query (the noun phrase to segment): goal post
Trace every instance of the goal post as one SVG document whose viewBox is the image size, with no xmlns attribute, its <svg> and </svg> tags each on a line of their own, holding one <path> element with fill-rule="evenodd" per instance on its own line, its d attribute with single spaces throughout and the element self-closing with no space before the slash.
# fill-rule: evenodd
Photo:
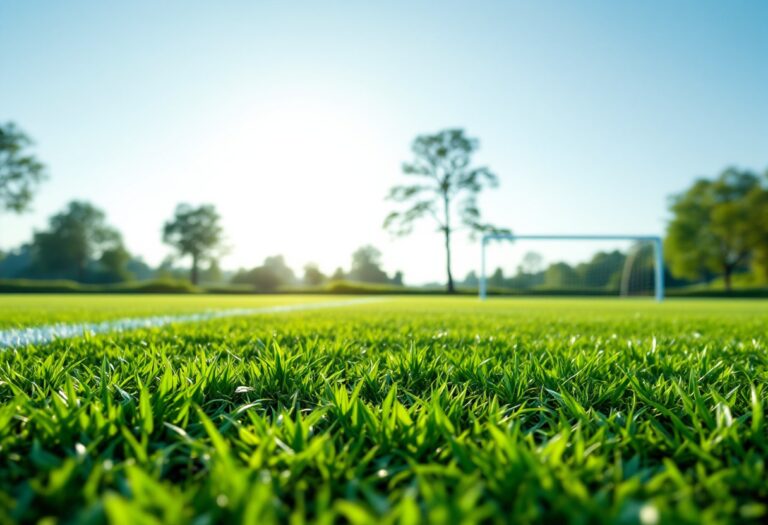
<svg viewBox="0 0 768 525">
<path fill-rule="evenodd" d="M 487 285 L 486 256 L 486 249 L 488 244 L 493 241 L 583 241 L 616 241 L 647 242 L 653 245 L 654 271 L 654 296 L 657 301 L 663 301 L 665 292 L 664 285 L 663 245 L 661 237 L 649 235 L 524 235 L 491 233 L 483 235 L 481 243 L 481 269 L 479 281 L 479 296 L 481 300 L 486 300 L 488 291 Z"/>
</svg>

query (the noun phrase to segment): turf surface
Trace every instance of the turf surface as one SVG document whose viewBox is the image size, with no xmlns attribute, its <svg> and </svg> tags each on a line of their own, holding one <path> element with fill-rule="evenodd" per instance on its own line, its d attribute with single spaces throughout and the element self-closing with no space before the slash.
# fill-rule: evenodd
<svg viewBox="0 0 768 525">
<path fill-rule="evenodd" d="M 768 519 L 768 427 L 765 421 L 768 392 L 768 302 L 674 301 L 659 305 L 644 301 L 596 300 L 504 300 L 389 298 L 381 302 L 337 309 L 258 315 L 60 342 L 0 352 L 0 521 L 34 521 L 48 517 L 62 522 L 167 523 L 270 522 L 433 523 L 758 523 Z M 194 311 L 199 308 L 242 307 L 237 301 L 296 302 L 307 298 L 184 298 L 109 298 L 93 316 Z M 81 297 L 66 297 L 52 310 L 45 298 L 26 298 L 23 313 L 6 297 L 0 303 L 7 324 L 28 325 L 36 319 L 92 319 Z"/>
<path fill-rule="evenodd" d="M 139 317 L 161 315 L 174 315 L 194 313 L 210 310 L 220 310 L 240 308 L 259 308 L 279 305 L 312 303 L 349 300 L 351 296 L 294 295 L 253 296 L 241 295 L 205 295 L 89 294 L 80 295 L 60 294 L 0 294 L 0 329 L 15 328 L 60 323 L 97 322 L 129 317 Z"/>
</svg>

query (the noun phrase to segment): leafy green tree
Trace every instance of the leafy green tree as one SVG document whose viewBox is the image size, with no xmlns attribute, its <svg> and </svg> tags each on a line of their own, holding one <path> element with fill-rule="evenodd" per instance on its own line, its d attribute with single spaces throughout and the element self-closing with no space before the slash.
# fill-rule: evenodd
<svg viewBox="0 0 768 525">
<path fill-rule="evenodd" d="M 175 258 L 172 256 L 166 256 L 154 271 L 154 277 L 163 280 L 179 280 L 184 279 L 188 272 L 184 269 L 175 266 Z"/>
<path fill-rule="evenodd" d="M 232 278 L 232 282 L 238 284 L 251 284 L 257 291 L 266 292 L 271 292 L 276 290 L 282 286 L 289 285 L 295 282 L 295 277 L 293 272 L 285 263 L 282 255 L 271 256 L 266 258 L 263 265 L 249 270 L 241 270 Z"/>
<path fill-rule="evenodd" d="M 131 260 L 131 255 L 121 242 L 104 250 L 99 259 L 99 264 L 104 274 L 105 281 L 112 282 L 117 282 L 130 280 L 134 278 L 133 274 L 128 269 L 128 265 Z"/>
<path fill-rule="evenodd" d="M 304 273 L 303 282 L 310 286 L 318 286 L 324 283 L 328 278 L 321 272 L 316 264 L 312 263 L 307 263 L 304 268 Z"/>
<path fill-rule="evenodd" d="M 331 276 L 329 280 L 336 281 L 341 281 L 345 280 L 347 276 L 346 275 L 342 267 L 338 267 Z"/>
<path fill-rule="evenodd" d="M 464 279 L 463 284 L 468 287 L 475 287 L 479 286 L 479 279 L 475 271 L 473 270 L 467 273 Z"/>
<path fill-rule="evenodd" d="M 179 204 L 176 209 L 173 218 L 165 223 L 163 231 L 163 241 L 176 249 L 180 256 L 191 256 L 191 264 L 190 279 L 193 284 L 198 284 L 199 265 L 201 261 L 213 258 L 217 250 L 221 248 L 223 232 L 220 222 L 220 217 L 213 205 L 208 204 L 195 207 L 188 204 Z"/>
<path fill-rule="evenodd" d="M 497 267 L 488 279 L 488 286 L 492 288 L 500 289 L 505 287 L 505 277 L 503 271 L 501 267 Z"/>
<path fill-rule="evenodd" d="M 629 295 L 633 295 L 645 293 L 650 293 L 655 279 L 655 249 L 652 243 L 645 242 L 637 242 L 632 245 L 624 256 L 624 262 L 620 271 L 612 276 L 610 287 L 618 286 L 621 292 Z M 665 283 L 671 284 L 670 279 L 665 279 Z"/>
<path fill-rule="evenodd" d="M 387 275 L 381 268 L 381 252 L 371 245 L 367 245 L 360 248 L 353 253 L 349 278 L 355 281 L 373 283 L 388 283 L 389 279 Z"/>
<path fill-rule="evenodd" d="M 598 252 L 593 256 L 589 262 L 578 264 L 576 268 L 576 284 L 588 288 L 608 288 L 612 283 L 617 285 L 626 259 L 626 255 L 617 250 L 610 252 Z"/>
<path fill-rule="evenodd" d="M 763 284 L 768 283 L 768 186 L 768 170 L 766 170 L 763 180 L 765 185 L 758 186 L 752 189 L 747 197 L 747 206 L 750 211 L 750 220 L 753 227 L 750 231 L 749 237 L 749 241 L 753 248 L 752 260 L 751 259 L 753 271 L 758 281 Z"/>
<path fill-rule="evenodd" d="M 27 243 L 22 245 L 17 248 L 5 253 L 3 258 L 0 261 L 0 278 L 11 278 L 28 277 L 30 269 L 34 262 L 34 253 L 31 245 Z"/>
<path fill-rule="evenodd" d="M 544 268 L 544 259 L 540 253 L 532 251 L 528 251 L 523 257 L 521 266 L 519 269 L 519 273 L 534 274 L 541 272 Z"/>
<path fill-rule="evenodd" d="M 34 263 L 38 271 L 48 275 L 73 276 L 80 281 L 85 281 L 88 261 L 100 259 L 112 271 L 122 271 L 127 260 L 123 259 L 124 250 L 119 232 L 107 224 L 104 212 L 87 202 L 79 201 L 71 201 L 65 210 L 51 217 L 48 230 L 34 233 L 32 245 Z"/>
<path fill-rule="evenodd" d="M 411 232 L 416 221 L 427 216 L 433 220 L 443 236 L 446 257 L 447 291 L 451 294 L 455 289 L 451 266 L 451 236 L 458 228 L 466 228 L 473 233 L 494 231 L 507 232 L 488 224 L 482 223 L 476 197 L 483 189 L 496 187 L 499 179 L 486 167 L 471 166 L 472 156 L 479 147 L 479 140 L 465 136 L 463 129 L 447 129 L 432 135 L 419 135 L 412 144 L 413 162 L 403 164 L 402 170 L 406 176 L 418 177 L 418 183 L 394 186 L 387 197 L 391 200 L 408 205 L 405 209 L 391 212 L 384 221 L 384 227 L 396 235 L 406 235 Z"/>
<path fill-rule="evenodd" d="M 729 168 L 721 173 L 715 180 L 699 179 L 686 191 L 674 197 L 671 206 L 673 218 L 668 227 L 665 242 L 665 252 L 673 273 L 678 276 L 693 279 L 701 278 L 710 271 L 723 275 L 726 290 L 731 290 L 732 275 L 738 269 L 746 267 L 751 253 L 757 248 L 755 231 L 758 212 L 751 203 L 749 196 L 761 192 L 760 178 L 752 172 Z"/>
<path fill-rule="evenodd" d="M 35 189 L 46 177 L 44 165 L 27 149 L 32 145 L 31 139 L 11 122 L 0 126 L 0 209 L 4 209 L 19 213 L 28 209 Z"/>
<path fill-rule="evenodd" d="M 296 278 L 292 269 L 288 267 L 283 256 L 281 255 L 266 257 L 263 266 L 273 272 L 277 279 L 280 285 L 288 285 L 296 282 Z"/>
<path fill-rule="evenodd" d="M 202 273 L 201 281 L 208 283 L 219 283 L 223 282 L 224 278 L 223 272 L 219 264 L 218 259 L 212 257 L 209 261 L 208 266 Z"/>
<path fill-rule="evenodd" d="M 280 279 L 273 269 L 264 266 L 260 266 L 249 270 L 239 270 L 232 279 L 232 282 L 236 284 L 247 284 L 253 286 L 255 290 L 262 292 L 274 292 L 281 284 Z"/>
<path fill-rule="evenodd" d="M 576 272 L 571 266 L 564 262 L 558 262 L 552 264 L 546 269 L 544 279 L 544 285 L 549 288 L 566 288 L 573 287 L 578 281 L 578 276 Z"/>
<path fill-rule="evenodd" d="M 510 288 L 524 290 L 529 290 L 544 283 L 545 270 L 543 269 L 533 273 L 526 272 L 525 269 L 524 264 L 519 264 L 516 269 L 516 274 L 505 280 L 505 285 Z"/>
<path fill-rule="evenodd" d="M 155 271 L 139 256 L 134 256 L 127 262 L 126 267 L 127 271 L 135 278 L 138 280 L 146 280 L 155 277 Z"/>
</svg>

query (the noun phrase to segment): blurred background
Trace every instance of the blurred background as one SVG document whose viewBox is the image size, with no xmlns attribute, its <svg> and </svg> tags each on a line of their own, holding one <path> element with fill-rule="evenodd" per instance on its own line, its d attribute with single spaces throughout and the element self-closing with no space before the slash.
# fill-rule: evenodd
<svg viewBox="0 0 768 525">
<path fill-rule="evenodd" d="M 368 283 L 384 287 L 476 289 L 480 260 L 479 236 L 488 231 L 561 234 L 612 233 L 657 235 L 665 238 L 668 285 L 682 289 L 763 289 L 768 265 L 767 189 L 768 147 L 768 3 L 757 1 L 723 2 L 389 2 L 385 4 L 334 2 L 68 2 L 7 0 L 0 3 L 0 127 L 0 280 L 20 290 L 18 279 L 59 280 L 97 284 L 174 279 L 218 290 L 263 291 L 328 288 L 329 283 Z M 499 244 L 487 255 L 496 290 L 589 290 L 602 293 L 651 293 L 653 263 L 648 248 L 630 242 Z M 450 237 L 451 277 L 447 276 L 446 237 Z"/>
</svg>

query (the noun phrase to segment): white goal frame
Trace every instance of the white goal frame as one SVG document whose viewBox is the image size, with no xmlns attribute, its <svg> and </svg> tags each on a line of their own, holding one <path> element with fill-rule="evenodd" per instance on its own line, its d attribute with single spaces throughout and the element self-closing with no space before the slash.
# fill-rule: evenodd
<svg viewBox="0 0 768 525">
<path fill-rule="evenodd" d="M 484 301 L 487 297 L 486 252 L 486 247 L 489 242 L 496 240 L 514 241 L 518 240 L 551 241 L 644 241 L 653 243 L 655 260 L 655 276 L 654 280 L 655 298 L 659 302 L 663 301 L 665 293 L 664 286 L 663 246 L 661 237 L 649 235 L 532 235 L 498 234 L 492 233 L 483 235 L 481 245 L 481 272 L 479 284 L 479 298 Z"/>
</svg>

